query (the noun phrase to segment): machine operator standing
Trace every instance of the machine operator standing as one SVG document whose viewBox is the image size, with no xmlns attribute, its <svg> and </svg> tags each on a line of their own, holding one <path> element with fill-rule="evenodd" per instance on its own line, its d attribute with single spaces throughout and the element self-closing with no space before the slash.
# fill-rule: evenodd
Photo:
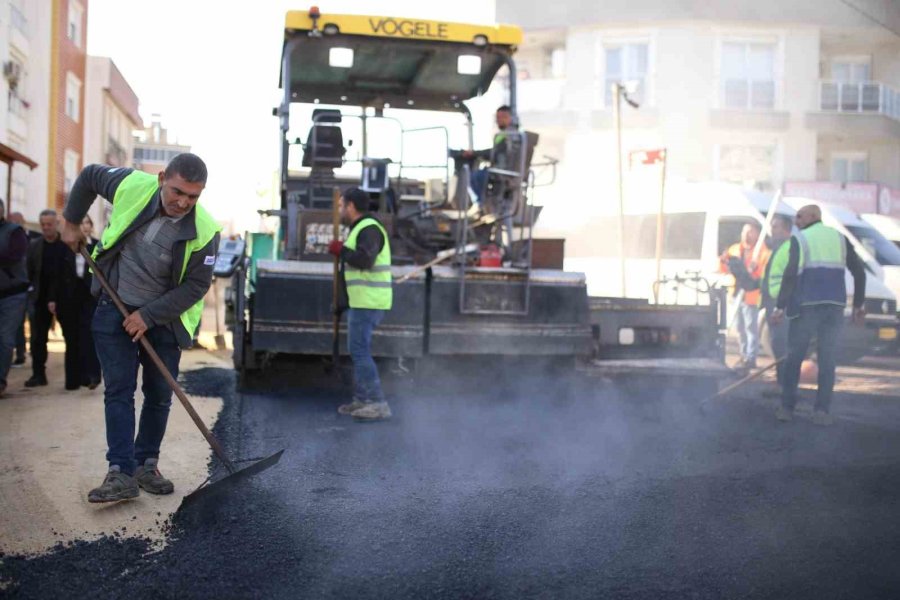
<svg viewBox="0 0 900 600">
<path fill-rule="evenodd" d="M 352 359 L 354 388 L 352 402 L 338 407 L 338 413 L 349 414 L 358 421 L 374 421 L 391 418 L 391 411 L 383 393 L 377 367 L 371 353 L 372 332 L 392 306 L 391 251 L 387 233 L 383 225 L 370 214 L 370 195 L 357 188 L 349 188 L 341 195 L 341 220 L 351 228 L 345 243 L 334 239 L 329 245 L 329 252 L 340 258 L 341 293 L 337 309 L 350 308 L 347 312 L 348 348 Z"/>
</svg>

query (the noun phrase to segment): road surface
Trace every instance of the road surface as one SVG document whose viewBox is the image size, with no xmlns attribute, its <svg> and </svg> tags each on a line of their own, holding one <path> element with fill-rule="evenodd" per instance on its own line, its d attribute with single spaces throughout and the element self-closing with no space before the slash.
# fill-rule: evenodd
<svg viewBox="0 0 900 600">
<path fill-rule="evenodd" d="M 772 401 L 760 397 L 766 383 L 746 387 L 700 414 L 691 388 L 663 391 L 650 384 L 624 387 L 555 369 L 492 366 L 428 369 L 396 380 L 389 386 L 395 418 L 386 423 L 358 424 L 334 412 L 343 395 L 332 385 L 310 384 L 311 369 L 255 393 L 237 394 L 231 371 L 211 367 L 186 375 L 189 393 L 225 399 L 216 429 L 234 455 L 252 459 L 286 447 L 282 462 L 236 494 L 175 516 L 166 548 L 154 552 L 139 538 L 109 538 L 62 547 L 38 558 L 4 557 L 0 583 L 11 597 L 256 598 L 897 598 L 900 588 L 900 359 L 879 357 L 842 370 L 833 410 L 839 421 L 830 429 L 811 424 L 806 403 L 793 423 L 775 422 Z"/>
</svg>

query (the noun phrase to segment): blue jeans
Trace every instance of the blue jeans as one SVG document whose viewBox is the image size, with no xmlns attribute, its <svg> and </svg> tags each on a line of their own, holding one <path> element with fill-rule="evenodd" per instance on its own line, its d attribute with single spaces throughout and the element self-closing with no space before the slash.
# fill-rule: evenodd
<svg viewBox="0 0 900 600">
<path fill-rule="evenodd" d="M 749 305 L 742 301 L 737 314 L 736 325 L 739 333 L 741 357 L 753 362 L 757 357 L 759 348 L 759 337 L 758 320 L 759 308 L 755 305 Z"/>
<path fill-rule="evenodd" d="M 800 315 L 791 320 L 789 330 L 789 352 L 785 367 L 782 406 L 791 412 L 795 407 L 801 367 L 811 340 L 815 337 L 817 342 L 818 372 L 816 410 L 829 412 L 835 378 L 837 341 L 844 322 L 844 311 L 842 306 L 822 304 L 800 308 Z"/>
<path fill-rule="evenodd" d="M 101 297 L 92 321 L 92 331 L 105 385 L 104 397 L 108 451 L 106 457 L 110 465 L 118 465 L 123 472 L 132 475 L 136 467 L 149 458 L 158 458 L 161 443 L 165 433 L 172 395 L 172 391 L 139 342 L 135 343 L 123 328 L 123 318 L 109 298 Z M 173 377 L 177 378 L 181 351 L 174 334 L 168 326 L 157 326 L 149 329 L 145 335 Z M 139 365 L 143 367 L 142 390 L 144 397 L 137 436 L 135 440 L 134 394 L 136 390 Z"/>
<path fill-rule="evenodd" d="M 489 173 L 486 168 L 480 168 L 482 169 L 473 170 L 470 175 L 470 185 L 476 197 L 471 200 L 476 203 L 482 203 L 487 185 Z"/>
<path fill-rule="evenodd" d="M 353 364 L 354 398 L 363 402 L 384 402 L 384 397 L 377 368 L 371 354 L 371 344 L 373 331 L 383 318 L 386 311 L 381 310 L 349 308 L 348 313 L 348 348 Z"/>
<path fill-rule="evenodd" d="M 14 349 L 16 345 L 16 336 L 18 328 L 23 322 L 27 301 L 27 292 L 0 298 L 0 386 L 6 386 L 6 377 L 12 363 Z"/>
</svg>

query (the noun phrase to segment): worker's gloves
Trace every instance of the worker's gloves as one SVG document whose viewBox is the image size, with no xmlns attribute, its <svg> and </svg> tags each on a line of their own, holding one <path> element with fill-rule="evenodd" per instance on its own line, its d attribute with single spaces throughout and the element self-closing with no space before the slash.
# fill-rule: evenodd
<svg viewBox="0 0 900 600">
<path fill-rule="evenodd" d="M 339 257 L 344 245 L 342 241 L 338 240 L 332 240 L 328 245 L 328 252 L 334 256 Z"/>
</svg>

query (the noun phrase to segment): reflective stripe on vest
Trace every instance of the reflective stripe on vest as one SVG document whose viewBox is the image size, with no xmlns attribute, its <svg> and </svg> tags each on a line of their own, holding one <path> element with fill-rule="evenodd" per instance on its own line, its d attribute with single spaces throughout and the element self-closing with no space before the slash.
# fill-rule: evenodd
<svg viewBox="0 0 900 600">
<path fill-rule="evenodd" d="M 839 232 L 818 222 L 797 233 L 800 253 L 798 266 L 799 282 L 798 290 L 795 294 L 797 306 L 806 306 L 822 304 L 846 305 L 846 286 L 845 279 L 846 257 L 846 241 Z"/>
<path fill-rule="evenodd" d="M 345 263 L 344 275 L 350 307 L 367 309 L 390 310 L 392 303 L 391 252 L 387 233 L 383 226 L 375 219 L 370 217 L 364 217 L 356 225 L 350 233 L 344 245 L 351 250 L 355 250 L 359 233 L 367 227 L 373 226 L 378 228 L 384 238 L 383 246 L 370 269 L 357 269 Z"/>
<path fill-rule="evenodd" d="M 123 234 L 151 201 L 159 186 L 157 176 L 135 170 L 123 179 L 116 190 L 113 200 L 113 207 L 109 223 L 93 253 L 95 259 L 119 242 Z M 191 256 L 206 246 L 221 228 L 208 212 L 198 204 L 194 209 L 196 238 L 187 241 L 179 279 L 180 283 L 183 279 Z M 181 314 L 180 320 L 188 335 L 192 338 L 199 323 L 203 308 L 203 298 Z"/>
<path fill-rule="evenodd" d="M 780 245 L 771 259 L 767 283 L 768 289 L 768 294 L 773 300 L 777 300 L 781 288 L 784 272 L 786 269 L 789 259 L 789 254 L 790 242 L 785 242 Z"/>
</svg>

